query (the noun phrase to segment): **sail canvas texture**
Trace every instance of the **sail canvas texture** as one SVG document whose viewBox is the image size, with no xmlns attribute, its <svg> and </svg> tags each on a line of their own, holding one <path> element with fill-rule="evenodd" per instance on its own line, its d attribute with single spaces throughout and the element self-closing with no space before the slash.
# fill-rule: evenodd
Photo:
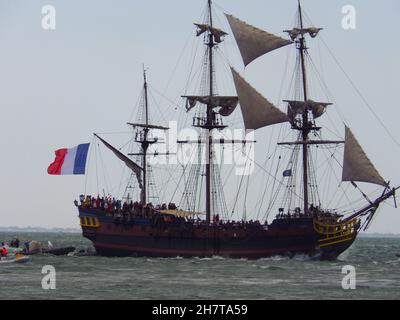
<svg viewBox="0 0 400 320">
<path fill-rule="evenodd" d="M 346 127 L 345 147 L 344 156 L 343 166 L 342 181 L 351 181 L 364 182 L 371 183 L 379 185 L 386 186 L 387 184 L 381 176 L 370 160 L 367 156 L 359 143 L 350 129 Z"/>
<path fill-rule="evenodd" d="M 137 180 L 141 189 L 143 188 L 143 185 L 141 175 L 143 169 L 133 161 L 126 156 L 107 142 L 103 139 L 96 135 L 97 138 L 108 148 L 122 161 L 126 164 L 126 166 L 132 170 L 135 174 L 137 178 Z"/>
<path fill-rule="evenodd" d="M 219 107 L 224 111 L 219 113 L 224 116 L 230 115 L 234 111 L 238 104 L 238 97 L 234 96 L 182 96 L 187 99 L 186 106 L 186 110 L 189 111 L 195 107 L 199 103 L 207 105 L 211 105 L 211 107 L 215 108 Z"/>
<path fill-rule="evenodd" d="M 226 15 L 228 21 L 230 25 L 237 43 L 243 59 L 243 61 L 246 66 L 259 57 L 269 52 L 292 43 L 292 41 L 279 37 L 250 25 L 242 21 L 231 15 Z"/>
<path fill-rule="evenodd" d="M 289 120 L 286 114 L 281 111 L 259 93 L 248 83 L 232 68 L 231 68 L 236 89 L 238 94 L 244 122 L 246 130 L 255 130 L 263 127 L 285 122 Z"/>
</svg>

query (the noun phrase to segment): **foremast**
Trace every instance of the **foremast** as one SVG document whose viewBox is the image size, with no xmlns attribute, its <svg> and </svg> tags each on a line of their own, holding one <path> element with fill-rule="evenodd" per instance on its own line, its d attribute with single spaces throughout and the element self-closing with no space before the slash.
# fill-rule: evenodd
<svg viewBox="0 0 400 320">
<path fill-rule="evenodd" d="M 150 145 L 156 142 L 155 140 L 149 140 L 149 115 L 148 92 L 148 86 L 147 81 L 146 70 L 147 69 L 143 68 L 144 88 L 145 112 L 145 125 L 143 128 L 143 136 L 137 135 L 136 138 L 136 142 L 140 143 L 142 151 L 143 175 L 143 187 L 141 195 L 141 202 L 144 206 L 147 204 L 147 174 L 148 170 L 147 165 L 147 155 L 148 149 Z"/>
<path fill-rule="evenodd" d="M 149 168 L 147 158 L 149 155 L 149 147 L 154 144 L 158 143 L 158 139 L 150 136 L 150 131 L 154 129 L 159 130 L 169 130 L 169 128 L 157 125 L 150 124 L 149 107 L 148 86 L 146 69 L 143 66 L 143 77 L 144 81 L 143 88 L 144 95 L 143 93 L 144 116 L 145 118 L 143 123 L 126 123 L 136 129 L 135 142 L 140 144 L 141 148 L 140 153 L 131 153 L 126 155 L 96 134 L 95 135 L 104 145 L 114 153 L 116 157 L 120 159 L 132 172 L 138 183 L 140 191 L 140 202 L 143 206 L 143 209 L 148 203 L 148 188 Z M 139 165 L 128 156 L 140 156 L 142 160 L 142 166 Z M 169 155 L 169 153 L 153 153 L 154 156 Z"/>
<path fill-rule="evenodd" d="M 148 201 L 148 175 L 149 171 L 147 159 L 149 155 L 148 151 L 150 146 L 157 143 L 159 139 L 150 137 L 150 130 L 153 129 L 164 130 L 168 130 L 169 128 L 154 125 L 150 124 L 149 113 L 149 100 L 148 91 L 147 72 L 145 67 L 143 67 L 143 79 L 144 101 L 144 124 L 127 123 L 135 128 L 140 128 L 136 133 L 135 137 L 135 141 L 141 146 L 141 153 L 128 154 L 134 156 L 142 156 L 143 179 L 143 183 L 141 193 L 140 201 L 143 206 L 147 205 Z M 157 153 L 157 155 L 165 155 L 163 154 Z"/>
</svg>

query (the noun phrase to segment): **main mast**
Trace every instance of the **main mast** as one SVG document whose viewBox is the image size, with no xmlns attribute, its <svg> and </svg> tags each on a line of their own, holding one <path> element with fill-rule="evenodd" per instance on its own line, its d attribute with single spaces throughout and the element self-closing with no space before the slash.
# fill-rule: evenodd
<svg viewBox="0 0 400 320">
<path fill-rule="evenodd" d="M 307 107 L 302 116 L 302 127 L 299 129 L 302 131 L 303 149 L 303 178 L 304 200 L 304 215 L 308 212 L 309 203 L 308 196 L 308 143 L 307 145 L 308 138 L 311 128 L 309 124 L 308 113 Z M 305 61 L 305 54 L 307 49 L 304 34 L 302 33 L 298 41 L 298 45 L 297 47 L 300 53 L 302 75 L 303 93 L 304 102 L 306 103 L 308 100 L 307 85 L 307 79 Z M 303 30 L 303 20 L 301 4 L 299 0 L 298 2 L 300 29 Z"/>
<path fill-rule="evenodd" d="M 212 150 L 212 131 L 214 123 L 215 116 L 211 102 L 210 98 L 210 102 L 207 106 L 206 125 L 207 134 L 206 151 L 207 156 L 206 165 L 206 220 L 209 224 L 211 220 L 211 182 Z M 210 31 L 208 36 L 209 40 L 208 42 L 209 52 L 209 96 L 212 97 L 214 93 L 213 90 L 214 79 L 213 72 L 213 49 L 215 45 L 213 35 Z M 208 0 L 209 18 L 209 25 L 211 29 L 213 27 L 212 6 L 212 1 Z"/>
<path fill-rule="evenodd" d="M 204 35 L 204 43 L 206 47 L 205 57 L 208 61 L 203 70 L 203 76 L 207 83 L 201 88 L 205 91 L 204 95 L 181 96 L 187 99 L 186 104 L 186 110 L 189 111 L 198 104 L 202 105 L 201 115 L 193 117 L 193 126 L 202 129 L 202 134 L 203 138 L 200 144 L 204 144 L 206 149 L 205 164 L 205 175 L 206 179 L 205 184 L 205 203 L 206 219 L 207 223 L 211 223 L 211 215 L 217 213 L 211 211 L 221 211 L 221 208 L 217 208 L 218 201 L 214 195 L 219 195 L 218 183 L 216 183 L 219 174 L 215 175 L 213 161 L 213 145 L 216 143 L 224 143 L 220 141 L 213 141 L 212 133 L 214 129 L 221 130 L 225 128 L 220 117 L 227 117 L 234 111 L 238 103 L 238 96 L 220 96 L 216 94 L 214 86 L 216 82 L 215 78 L 214 59 L 213 51 L 217 45 L 222 42 L 227 33 L 219 29 L 214 27 L 212 9 L 212 0 L 207 0 L 207 8 L 208 14 L 207 21 L 200 23 L 193 23 L 197 28 L 197 37 Z M 178 141 L 178 143 L 198 143 L 198 141 Z M 189 208 L 189 210 L 194 210 L 194 206 Z M 215 205 L 212 201 L 216 201 Z M 202 189 L 204 184 L 202 182 Z"/>
</svg>

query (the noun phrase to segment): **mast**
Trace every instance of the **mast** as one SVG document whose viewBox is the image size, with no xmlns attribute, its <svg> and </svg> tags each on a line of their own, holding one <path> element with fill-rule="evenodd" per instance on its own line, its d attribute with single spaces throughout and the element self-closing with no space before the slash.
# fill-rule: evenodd
<svg viewBox="0 0 400 320">
<path fill-rule="evenodd" d="M 156 138 L 149 137 L 150 130 L 169 130 L 169 128 L 158 125 L 151 124 L 149 117 L 149 107 L 148 90 L 147 75 L 145 67 L 143 65 L 143 73 L 144 85 L 143 83 L 144 92 L 142 97 L 144 104 L 144 117 L 145 115 L 144 123 L 126 123 L 134 128 L 139 128 L 136 132 L 135 142 L 141 145 L 141 151 L 138 153 L 131 153 L 127 155 L 132 156 L 142 156 L 142 166 L 141 170 L 143 173 L 140 185 L 141 190 L 141 194 L 140 199 L 142 205 L 146 205 L 148 200 L 149 174 L 150 172 L 147 163 L 147 156 L 152 155 L 156 156 L 165 155 L 170 155 L 169 151 L 168 153 L 153 153 L 149 154 L 148 150 L 151 145 L 158 143 L 158 139 Z"/>
<path fill-rule="evenodd" d="M 206 109 L 201 116 L 195 116 L 193 119 L 193 126 L 202 129 L 202 136 L 204 137 L 200 143 L 205 145 L 206 150 L 205 169 L 205 175 L 206 179 L 205 184 L 205 200 L 206 222 L 210 224 L 212 212 L 216 207 L 213 203 L 213 192 L 218 193 L 218 188 L 213 180 L 219 178 L 213 175 L 213 144 L 222 142 L 213 140 L 212 135 L 213 130 L 217 129 L 221 130 L 225 128 L 220 117 L 227 117 L 233 112 L 238 104 L 238 96 L 219 96 L 214 92 L 215 78 L 214 58 L 213 51 L 217 45 L 223 41 L 223 37 L 228 34 L 224 31 L 214 27 L 212 9 L 212 0 L 207 0 L 207 8 L 208 14 L 207 21 L 202 23 L 193 23 L 197 28 L 197 37 L 204 35 L 204 43 L 206 47 L 205 57 L 207 58 L 207 64 L 203 70 L 205 78 L 209 81 L 208 85 L 205 89 L 205 95 L 187 96 L 181 96 L 186 99 L 186 110 L 189 111 L 198 104 L 205 105 Z M 190 143 L 193 141 L 178 141 L 178 143 Z M 217 187 L 214 191 L 213 186 Z"/>
<path fill-rule="evenodd" d="M 148 140 L 149 126 L 148 128 L 149 123 L 148 96 L 148 90 L 146 72 L 146 70 L 143 66 L 144 86 L 145 111 L 145 125 L 143 129 L 143 138 L 141 142 L 142 151 L 143 155 L 143 187 L 141 197 L 141 201 L 142 205 L 146 205 L 147 203 L 147 151 L 150 144 Z"/>
<path fill-rule="evenodd" d="M 303 178 L 304 200 L 304 215 L 308 212 L 309 203 L 308 196 L 308 145 L 306 144 L 311 129 L 309 125 L 308 112 L 307 109 L 303 112 L 302 119 L 302 127 L 299 129 L 302 131 L 303 149 Z M 304 102 L 308 102 L 307 85 L 307 79 L 305 63 L 305 53 L 307 49 L 304 34 L 302 33 L 298 42 L 298 49 L 300 53 L 302 77 L 303 91 Z M 300 0 L 298 0 L 299 17 L 300 25 L 300 29 L 303 29 L 303 20 L 301 4 Z"/>
<path fill-rule="evenodd" d="M 210 223 L 211 219 L 211 179 L 212 147 L 212 136 L 211 134 L 215 116 L 211 103 L 207 104 L 207 109 L 206 124 L 208 128 L 206 128 L 207 134 L 206 152 L 207 156 L 206 165 L 206 219 L 207 223 Z M 214 78 L 213 75 L 213 57 L 214 39 L 213 34 L 209 31 L 209 40 L 208 44 L 209 50 L 209 94 L 211 98 L 214 94 L 213 89 Z M 212 6 L 212 1 L 208 0 L 209 18 L 209 23 L 211 29 L 213 27 Z"/>
</svg>

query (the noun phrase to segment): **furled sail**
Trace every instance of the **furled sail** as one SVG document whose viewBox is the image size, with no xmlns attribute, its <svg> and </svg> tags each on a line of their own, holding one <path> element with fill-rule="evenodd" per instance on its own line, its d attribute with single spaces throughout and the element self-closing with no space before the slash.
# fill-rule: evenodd
<svg viewBox="0 0 400 320">
<path fill-rule="evenodd" d="M 249 84 L 231 67 L 235 85 L 237 91 L 245 125 L 245 128 L 255 130 L 263 127 L 285 122 L 290 121 L 286 114 L 281 111 L 259 93 Z"/>
<path fill-rule="evenodd" d="M 101 138 L 97 135 L 94 135 L 108 148 L 122 161 L 127 165 L 127 167 L 131 169 L 135 174 L 137 178 L 137 180 L 139 184 L 140 189 L 144 188 L 143 187 L 141 174 L 143 170 L 143 168 L 138 165 L 133 161 L 126 156 L 103 139 Z"/>
<path fill-rule="evenodd" d="M 295 41 L 298 37 L 299 35 L 303 35 L 308 33 L 312 38 L 315 38 L 321 30 L 324 30 L 321 28 L 312 27 L 308 28 L 304 28 L 302 29 L 298 28 L 294 28 L 291 30 L 285 30 L 289 35 L 291 37 L 292 41 Z"/>
<path fill-rule="evenodd" d="M 254 27 L 238 19 L 231 15 L 226 14 L 227 19 L 230 25 L 237 43 L 243 59 L 244 63 L 246 66 L 254 60 L 259 57 L 269 52 L 292 43 L 292 41 L 279 37 L 267 32 L 260 29 Z"/>
<path fill-rule="evenodd" d="M 196 23 L 194 24 L 197 28 L 197 36 L 199 36 L 203 34 L 208 31 L 212 34 L 214 38 L 217 43 L 221 43 L 223 40 L 222 38 L 228 34 L 222 30 L 210 26 L 206 24 L 200 24 Z"/>
<path fill-rule="evenodd" d="M 182 96 L 187 99 L 186 110 L 189 111 L 195 107 L 199 103 L 207 105 L 211 105 L 214 109 L 220 107 L 219 113 L 223 116 L 229 116 L 236 108 L 238 104 L 238 97 L 234 96 Z"/>
<path fill-rule="evenodd" d="M 295 117 L 299 114 L 303 114 L 306 110 L 311 110 L 311 111 L 313 115 L 314 119 L 321 117 L 325 112 L 327 107 L 333 104 L 329 103 L 323 102 L 316 102 L 312 100 L 309 100 L 305 102 L 303 101 L 299 101 L 283 100 L 288 103 L 288 117 L 293 121 Z"/>
<path fill-rule="evenodd" d="M 363 150 L 361 146 L 355 137 L 350 129 L 346 127 L 345 145 L 343 167 L 342 181 L 354 181 L 371 183 L 386 186 L 387 184 L 367 156 Z"/>
</svg>

